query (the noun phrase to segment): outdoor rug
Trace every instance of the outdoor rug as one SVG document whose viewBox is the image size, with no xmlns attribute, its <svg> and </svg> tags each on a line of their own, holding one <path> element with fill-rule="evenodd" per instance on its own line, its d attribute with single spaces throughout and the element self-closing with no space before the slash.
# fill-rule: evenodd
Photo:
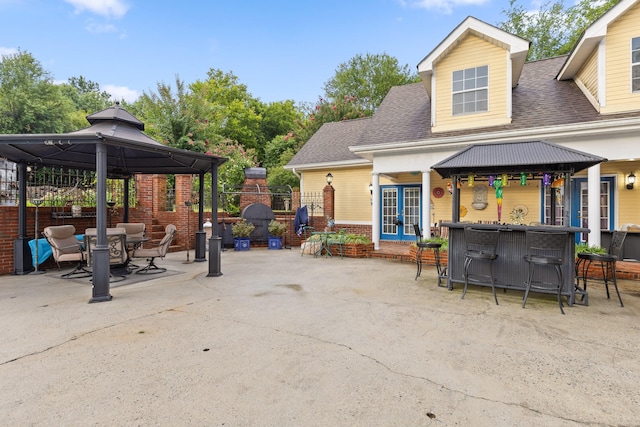
<svg viewBox="0 0 640 427">
<path fill-rule="evenodd" d="M 136 274 L 133 272 L 124 276 L 124 280 L 117 276 L 118 272 L 114 271 L 114 276 L 110 282 L 110 288 L 113 288 L 123 286 L 130 285 L 147 281 L 171 276 L 183 273 L 182 271 L 168 270 L 164 272 L 153 274 Z M 87 285 L 91 285 L 91 277 L 79 277 L 77 278 L 67 279 L 73 282 Z M 62 273 L 56 271 L 48 274 L 54 274 L 60 276 Z"/>
</svg>

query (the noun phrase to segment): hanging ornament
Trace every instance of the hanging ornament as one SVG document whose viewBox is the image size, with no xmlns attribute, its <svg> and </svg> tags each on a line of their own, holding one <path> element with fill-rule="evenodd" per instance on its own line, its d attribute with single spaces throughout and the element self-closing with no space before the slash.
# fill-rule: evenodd
<svg viewBox="0 0 640 427">
<path fill-rule="evenodd" d="M 545 187 L 549 187 L 551 184 L 551 175 L 547 173 L 544 173 L 543 176 L 543 184 Z"/>
<path fill-rule="evenodd" d="M 494 185 L 495 177 L 493 175 L 489 175 L 488 180 L 488 184 L 489 186 L 493 186 Z"/>
<path fill-rule="evenodd" d="M 474 185 L 475 176 L 473 175 L 469 175 L 468 178 L 468 185 L 469 187 L 473 187 Z"/>
<path fill-rule="evenodd" d="M 506 174 L 502 174 L 502 185 L 504 186 L 508 186 L 509 184 L 508 175 Z"/>
<path fill-rule="evenodd" d="M 521 173 L 520 176 L 520 185 L 522 186 L 526 186 L 527 181 L 527 177 L 526 173 Z"/>
<path fill-rule="evenodd" d="M 495 188 L 496 199 L 497 203 L 498 221 L 501 221 L 502 209 L 502 201 L 503 195 L 502 184 L 502 180 L 500 179 L 495 179 L 493 183 L 493 187 Z"/>
</svg>

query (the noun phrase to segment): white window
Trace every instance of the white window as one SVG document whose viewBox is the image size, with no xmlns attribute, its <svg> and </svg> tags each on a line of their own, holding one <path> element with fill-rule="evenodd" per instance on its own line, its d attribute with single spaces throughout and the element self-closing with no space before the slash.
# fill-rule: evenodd
<svg viewBox="0 0 640 427">
<path fill-rule="evenodd" d="M 631 73 L 632 77 L 631 80 L 631 84 L 632 92 L 640 92 L 640 37 L 632 38 L 631 49 Z"/>
<path fill-rule="evenodd" d="M 453 72 L 452 90 L 453 95 L 452 102 L 452 115 L 458 115 L 488 111 L 488 65 L 479 67 L 466 69 Z"/>
</svg>

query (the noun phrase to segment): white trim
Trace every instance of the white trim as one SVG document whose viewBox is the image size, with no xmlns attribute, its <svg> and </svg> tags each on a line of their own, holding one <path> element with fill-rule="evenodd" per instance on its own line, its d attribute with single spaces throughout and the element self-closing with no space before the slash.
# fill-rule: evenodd
<svg viewBox="0 0 640 427">
<path fill-rule="evenodd" d="M 600 112 L 601 108 L 607 105 L 606 98 L 607 94 L 606 61 L 606 39 L 603 39 L 598 46 L 597 70 L 598 76 L 598 101 L 599 105 L 598 112 Z"/>
<path fill-rule="evenodd" d="M 591 93 L 581 80 L 577 79 L 574 80 L 575 83 L 580 89 L 589 102 L 591 103 L 598 113 L 600 113 L 600 107 L 598 103 L 598 101 Z"/>
<path fill-rule="evenodd" d="M 431 84 L 432 92 L 430 95 L 429 93 L 431 105 L 431 126 L 434 127 L 436 126 L 436 112 L 437 108 L 436 101 L 436 97 L 431 94 L 436 94 L 436 72 L 434 71 L 432 76 L 431 79 Z"/>
<path fill-rule="evenodd" d="M 365 159 L 357 159 L 355 160 L 343 161 L 329 162 L 313 163 L 290 165 L 286 165 L 282 167 L 286 170 L 290 170 L 301 171 L 322 168 L 350 168 L 354 166 L 370 166 L 371 162 Z"/>
<path fill-rule="evenodd" d="M 612 120 L 576 123 L 550 127 L 540 127 L 514 131 L 482 133 L 478 133 L 453 137 L 439 138 L 431 138 L 427 140 L 405 141 L 392 142 L 383 144 L 350 146 L 349 148 L 352 152 L 359 155 L 388 152 L 400 152 L 410 150 L 415 151 L 429 149 L 433 151 L 438 151 L 445 147 L 447 152 L 472 143 L 520 142 L 565 137 L 587 135 L 591 136 L 600 134 L 608 135 L 630 131 L 640 132 L 640 117 L 632 117 Z"/>
<path fill-rule="evenodd" d="M 506 96 L 506 110 L 509 121 L 511 121 L 512 117 L 512 97 L 513 99 L 512 84 L 513 78 L 512 71 L 513 73 L 512 66 L 512 62 L 510 59 L 510 52 L 506 51 L 506 59 L 507 77 L 505 80 L 506 86 L 505 90 Z"/>
</svg>

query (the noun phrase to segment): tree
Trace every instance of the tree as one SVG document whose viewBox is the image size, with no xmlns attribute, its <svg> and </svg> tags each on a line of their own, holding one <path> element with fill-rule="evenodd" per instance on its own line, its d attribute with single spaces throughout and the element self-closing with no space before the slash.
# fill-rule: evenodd
<svg viewBox="0 0 640 427">
<path fill-rule="evenodd" d="M 539 10 L 532 12 L 527 10 L 515 0 L 510 0 L 509 10 L 502 10 L 502 14 L 507 17 L 507 21 L 498 23 L 499 28 L 530 41 L 532 45 L 527 60 L 537 60 L 565 54 L 571 51 L 584 29 L 621 0 L 607 0 L 603 2 L 594 2 L 590 0 L 582 0 L 577 4 L 566 9 L 562 0 L 552 3 L 548 1 L 542 4 Z"/>
<path fill-rule="evenodd" d="M 261 118 L 254 108 L 254 100 L 249 93 L 245 85 L 238 83 L 238 78 L 230 72 L 226 73 L 216 69 L 210 69 L 208 73 L 208 79 L 204 81 L 198 80 L 190 85 L 192 104 L 197 111 L 197 117 L 202 120 L 207 119 L 209 123 L 215 124 L 217 128 L 216 133 L 222 137 L 238 142 L 247 149 L 253 149 L 257 154 L 259 159 L 263 159 L 263 148 L 260 144 L 260 124 Z"/>
<path fill-rule="evenodd" d="M 51 76 L 31 54 L 27 52 L 18 51 L 17 53 L 3 56 L 0 62 L 0 132 L 20 134 L 25 133 L 59 133 L 73 130 L 70 118 L 73 108 L 71 101 L 62 94 L 60 86 L 55 85 Z"/>
<path fill-rule="evenodd" d="M 81 129 L 88 125 L 86 118 L 87 115 L 103 110 L 111 105 L 111 95 L 105 91 L 101 91 L 98 83 L 86 79 L 82 76 L 69 78 L 68 82 L 60 86 L 63 95 L 72 101 L 74 111 L 70 112 L 69 119 L 72 124 L 72 129 Z"/>
<path fill-rule="evenodd" d="M 330 102 L 321 97 L 308 113 L 305 119 L 297 121 L 293 130 L 289 136 L 295 139 L 296 152 L 302 147 L 324 123 L 361 118 L 366 117 L 366 112 L 361 109 L 355 97 L 345 96 L 334 101 Z"/>
<path fill-rule="evenodd" d="M 327 98 L 336 101 L 345 97 L 351 97 L 353 103 L 368 116 L 373 114 L 389 91 L 391 87 L 419 81 L 419 77 L 410 71 L 408 65 L 400 66 L 397 59 L 385 53 L 381 54 L 370 54 L 363 55 L 359 54 L 338 66 L 334 76 L 325 83 L 324 89 Z"/>
</svg>

